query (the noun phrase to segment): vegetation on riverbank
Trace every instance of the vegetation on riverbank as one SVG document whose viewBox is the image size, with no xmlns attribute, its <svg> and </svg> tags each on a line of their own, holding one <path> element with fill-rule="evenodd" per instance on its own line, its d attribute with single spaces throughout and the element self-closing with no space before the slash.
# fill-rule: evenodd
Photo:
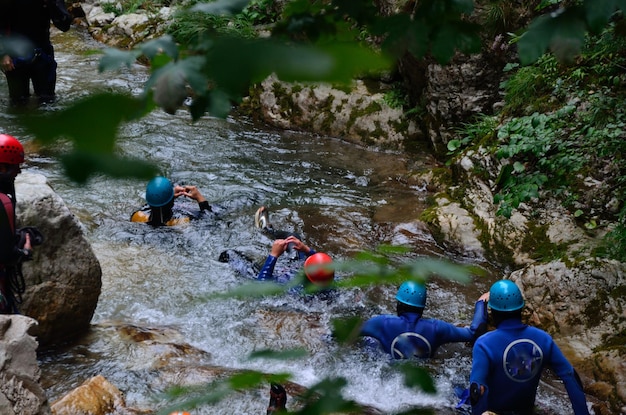
<svg viewBox="0 0 626 415">
<path fill-rule="evenodd" d="M 479 116 L 461 130 L 459 138 L 447 144 L 452 158 L 469 149 L 481 147 L 489 149 L 491 155 L 505 164 L 497 181 L 498 191 L 493 201 L 499 206 L 498 213 L 509 217 L 513 209 L 539 198 L 554 197 L 575 215 L 582 226 L 592 233 L 613 224 L 618 224 L 608 230 L 604 245 L 595 253 L 622 261 L 626 260 L 626 158 L 626 111 L 622 104 L 626 96 L 626 39 L 622 34 L 626 25 L 620 17 L 600 34 L 588 37 L 580 55 L 573 62 L 559 63 L 553 55 L 545 55 L 533 65 L 520 67 L 516 64 L 509 65 L 513 75 L 502 85 L 505 91 L 505 105 L 498 114 Z"/>
</svg>

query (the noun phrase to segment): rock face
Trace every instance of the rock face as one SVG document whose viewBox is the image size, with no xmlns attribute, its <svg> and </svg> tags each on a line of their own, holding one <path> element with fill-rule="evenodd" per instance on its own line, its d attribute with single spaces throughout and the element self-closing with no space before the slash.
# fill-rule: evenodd
<svg viewBox="0 0 626 415">
<path fill-rule="evenodd" d="M 17 227 L 32 226 L 37 227 L 44 237 L 43 245 L 34 247 L 33 260 L 23 264 L 23 268 L 26 290 L 23 296 L 23 302 L 19 307 L 21 313 L 38 321 L 38 341 L 43 347 L 70 339 L 87 330 L 96 307 L 101 290 L 101 267 L 89 243 L 85 238 L 81 224 L 68 208 L 60 197 L 51 189 L 43 175 L 24 172 L 16 178 L 17 216 Z"/>
<path fill-rule="evenodd" d="M 124 49 L 131 49 L 137 44 L 151 38 L 157 37 L 163 34 L 173 10 L 169 7 L 162 7 L 158 9 L 138 9 L 136 13 L 123 14 L 116 16 L 115 12 L 105 12 L 103 4 L 120 4 L 115 1 L 108 1 L 86 1 L 81 3 L 82 10 L 90 33 L 94 38 L 113 47 Z"/>
<path fill-rule="evenodd" d="M 34 335 L 37 325 L 36 321 L 28 317 L 17 315 L 0 315 L 0 414 L 5 415 L 50 415 L 50 409 L 46 395 L 39 382 L 40 371 L 37 362 L 36 352 L 38 345 Z"/>
<path fill-rule="evenodd" d="M 104 415 L 114 413 L 125 413 L 125 403 L 123 395 L 118 388 L 113 385 L 106 379 L 103 376 L 99 375 L 88 380 L 62 398 L 52 404 L 52 415 L 72 415 L 77 414 Z"/>
<path fill-rule="evenodd" d="M 416 122 L 405 115 L 402 108 L 392 108 L 385 101 L 384 83 L 379 83 L 374 91 L 368 88 L 363 80 L 355 80 L 349 90 L 338 89 L 326 84 L 305 85 L 282 82 L 271 75 L 257 87 L 244 105 L 249 107 L 251 113 L 259 114 L 264 122 L 283 129 L 304 130 L 330 136 L 338 137 L 357 144 L 385 149 L 402 150 L 407 142 L 416 140 L 420 135 Z"/>
</svg>

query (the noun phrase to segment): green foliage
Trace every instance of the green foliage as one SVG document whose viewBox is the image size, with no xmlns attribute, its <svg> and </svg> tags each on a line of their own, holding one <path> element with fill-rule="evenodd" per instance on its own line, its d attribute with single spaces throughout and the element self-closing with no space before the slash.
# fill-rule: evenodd
<svg viewBox="0 0 626 415">
<path fill-rule="evenodd" d="M 501 170 L 497 182 L 499 191 L 494 197 L 494 203 L 499 204 L 498 214 L 510 217 L 512 210 L 518 207 L 520 203 L 539 197 L 539 190 L 545 187 L 555 193 L 562 193 L 569 184 L 575 182 L 575 177 L 584 165 L 586 158 L 577 136 L 559 133 L 571 118 L 574 107 L 567 106 L 550 115 L 536 113 L 530 116 L 514 118 L 500 128 L 497 136 L 500 144 L 496 153 L 497 158 L 509 160 Z"/>
<path fill-rule="evenodd" d="M 626 262 L 626 207 L 623 207 L 619 215 L 618 224 L 606 237 L 605 245 L 607 256 L 611 257 L 623 262 Z"/>
<path fill-rule="evenodd" d="M 495 130 L 498 122 L 496 117 L 482 114 L 476 117 L 474 121 L 470 123 L 464 123 L 461 129 L 459 129 L 458 134 L 461 138 L 450 140 L 447 146 L 449 152 L 448 155 L 452 155 L 474 144 L 479 143 L 482 139 L 487 139 L 495 134 Z"/>
<path fill-rule="evenodd" d="M 383 101 L 391 108 L 404 108 L 409 106 L 409 98 L 407 92 L 401 86 L 397 86 L 384 94 Z"/>
<path fill-rule="evenodd" d="M 597 35 L 588 37 L 576 64 L 571 66 L 559 65 L 552 55 L 544 55 L 534 64 L 518 69 L 505 85 L 506 99 L 505 113 L 527 114 L 531 111 L 544 110 L 547 114 L 535 113 L 512 119 L 498 131 L 499 142 L 495 153 L 506 162 L 498 179 L 498 192 L 493 200 L 499 204 L 499 213 L 507 216 L 521 203 L 539 197 L 545 192 L 560 196 L 567 207 L 571 206 L 584 196 L 585 189 L 580 182 L 582 177 L 595 175 L 600 171 L 611 171 L 610 175 L 604 174 L 603 180 L 611 187 L 620 212 L 617 216 L 617 226 L 609 232 L 602 254 L 616 258 L 624 258 L 626 235 L 624 224 L 624 208 L 626 200 L 626 144 L 623 138 L 626 134 L 626 115 L 623 103 L 625 98 L 623 69 L 626 65 L 626 39 L 622 34 L 623 21 L 618 19 Z M 577 208 L 575 215 L 586 230 L 594 230 L 602 225 L 598 218 Z M 566 98 L 582 101 L 573 112 L 573 106 L 553 107 Z"/>
<path fill-rule="evenodd" d="M 250 39 L 257 37 L 257 34 L 249 18 L 242 14 L 242 12 L 234 14 L 225 11 L 216 14 L 204 12 L 199 6 L 180 10 L 168 27 L 167 32 L 179 43 L 194 48 L 196 44 L 206 41 L 214 36 L 235 36 Z M 215 5 L 220 3 L 209 3 L 209 5 Z"/>
<path fill-rule="evenodd" d="M 581 3 L 566 8 L 562 8 L 555 12 L 543 15 L 534 20 L 518 41 L 518 50 L 521 63 L 525 65 L 533 63 L 549 50 L 562 62 L 568 62 L 581 51 L 585 37 L 588 32 L 596 34 L 600 32 L 605 28 L 613 14 L 618 10 L 622 13 L 626 11 L 626 3 L 621 0 L 585 0 Z"/>
<path fill-rule="evenodd" d="M 141 9 L 149 11 L 155 11 L 164 6 L 169 5 L 170 1 L 148 0 L 123 0 L 115 2 L 105 2 L 100 4 L 105 13 L 113 13 L 117 16 L 125 14 L 134 13 Z"/>
<path fill-rule="evenodd" d="M 551 55 L 544 55 L 533 65 L 520 68 L 507 80 L 503 82 L 501 86 L 506 91 L 504 113 L 521 114 L 526 114 L 538 111 L 549 111 L 554 104 L 550 101 L 551 94 L 557 86 L 557 81 L 559 78 L 559 72 L 557 60 Z"/>
<path fill-rule="evenodd" d="M 279 6 L 276 0 L 251 0 L 241 12 L 241 14 L 249 23 L 253 25 L 271 24 L 280 19 Z"/>
</svg>

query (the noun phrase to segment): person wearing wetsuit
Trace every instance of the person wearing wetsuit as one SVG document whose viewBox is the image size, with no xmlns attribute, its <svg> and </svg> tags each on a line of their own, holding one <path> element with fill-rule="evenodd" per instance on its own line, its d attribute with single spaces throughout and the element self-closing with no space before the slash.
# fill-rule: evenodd
<svg viewBox="0 0 626 415">
<path fill-rule="evenodd" d="M 509 280 L 500 280 L 493 284 L 489 292 L 488 303 L 496 329 L 481 336 L 474 344 L 472 368 L 470 378 L 470 399 L 473 415 L 481 414 L 486 411 L 492 411 L 500 415 L 529 415 L 533 414 L 537 389 L 543 369 L 549 367 L 561 378 L 568 394 L 575 415 L 588 415 L 589 413 L 581 381 L 573 367 L 564 356 L 549 334 L 540 329 L 523 324 L 520 318 L 524 303 L 521 292 L 515 283 Z"/>
<path fill-rule="evenodd" d="M 21 262 L 32 259 L 32 248 L 30 234 L 25 232 L 24 241 L 20 244 L 17 235 L 15 209 L 16 203 L 14 182 L 17 175 L 21 172 L 20 164 L 24 162 L 24 152 L 23 147 L 19 141 L 13 137 L 5 134 L 0 134 L 0 314 L 7 314 L 18 313 L 17 306 L 24 288 L 21 278 L 17 280 Z"/>
<path fill-rule="evenodd" d="M 275 281 L 283 284 L 290 281 L 303 265 L 302 258 L 308 258 L 317 252 L 305 244 L 298 238 L 292 235 L 284 239 L 278 239 L 274 240 L 270 253 L 267 257 L 256 279 L 262 281 Z M 279 257 L 290 250 L 295 253 L 289 262 L 283 266 L 276 268 Z"/>
<path fill-rule="evenodd" d="M 266 207 L 260 207 L 255 214 L 255 226 L 265 234 L 274 239 L 270 253 L 260 268 L 257 263 L 247 255 L 231 248 L 220 253 L 219 261 L 228 264 L 239 273 L 246 277 L 259 281 L 270 281 L 285 285 L 290 283 L 302 268 L 306 277 L 301 283 L 289 288 L 289 292 L 302 294 L 306 289 L 315 286 L 315 297 L 325 299 L 331 299 L 336 291 L 331 286 L 335 276 L 331 257 L 324 253 L 317 252 L 304 243 L 297 233 L 275 229 L 269 222 L 268 211 Z"/>
<path fill-rule="evenodd" d="M 133 222 L 140 222 L 149 224 L 153 226 L 174 226 L 190 222 L 190 220 L 200 218 L 203 213 L 212 211 L 210 204 L 203 196 L 197 187 L 188 185 L 182 186 L 178 185 L 174 186 L 170 180 L 161 176 L 157 176 L 148 183 L 146 189 L 146 197 L 147 205 L 132 213 L 130 220 Z M 186 196 L 198 202 L 199 211 L 193 212 L 184 209 L 176 204 L 176 199 L 181 196 Z"/>
<path fill-rule="evenodd" d="M 396 295 L 397 305 L 397 316 L 391 315 L 385 315 L 375 316 L 366 321 L 361 327 L 359 335 L 365 337 L 367 346 L 371 346 L 369 339 L 375 339 L 375 344 L 395 359 L 420 358 L 429 358 L 434 356 L 438 348 L 445 343 L 460 342 L 472 342 L 486 331 L 487 321 L 486 293 L 476 301 L 473 320 L 469 327 L 458 327 L 450 323 L 438 319 L 424 318 L 423 313 L 427 297 L 426 288 L 423 284 L 412 281 L 406 281 L 400 286 Z"/>
<path fill-rule="evenodd" d="M 53 101 L 55 97 L 57 63 L 54 56 L 54 49 L 50 39 L 50 21 L 59 29 L 64 32 L 69 30 L 73 19 L 65 6 L 64 0 L 2 0 L 0 4 L 0 35 L 6 48 L 5 55 L 0 56 L 0 67 L 6 76 L 11 104 L 20 105 L 27 103 L 30 96 L 30 82 L 32 81 L 34 93 L 39 99 L 40 103 Z"/>
</svg>

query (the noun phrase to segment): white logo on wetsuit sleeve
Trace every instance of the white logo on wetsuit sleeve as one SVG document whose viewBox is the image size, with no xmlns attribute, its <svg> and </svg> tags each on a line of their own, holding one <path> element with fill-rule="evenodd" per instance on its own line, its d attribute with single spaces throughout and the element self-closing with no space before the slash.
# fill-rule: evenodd
<svg viewBox="0 0 626 415">
<path fill-rule="evenodd" d="M 521 339 L 510 343 L 506 348 L 503 354 L 503 364 L 506 375 L 512 380 L 516 382 L 525 382 L 535 377 L 541 371 L 543 358 L 543 353 L 541 349 L 536 343 L 529 339 Z"/>
<path fill-rule="evenodd" d="M 430 344 L 426 338 L 419 334 L 412 332 L 407 332 L 399 335 L 394 339 L 391 345 L 391 354 L 396 359 L 404 359 L 413 357 L 422 358 L 431 356 L 432 349 Z"/>
</svg>

